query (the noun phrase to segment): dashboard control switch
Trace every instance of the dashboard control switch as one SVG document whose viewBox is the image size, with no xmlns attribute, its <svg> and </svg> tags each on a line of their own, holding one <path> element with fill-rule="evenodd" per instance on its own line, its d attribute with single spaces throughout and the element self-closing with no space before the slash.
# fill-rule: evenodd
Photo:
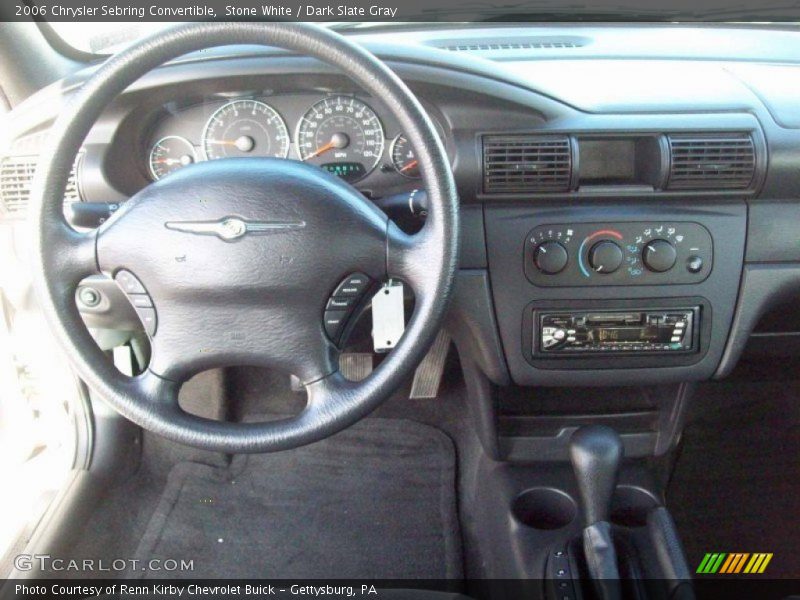
<svg viewBox="0 0 800 600">
<path fill-rule="evenodd" d="M 324 328 L 328 336 L 334 344 L 338 343 L 351 316 L 371 284 L 369 277 L 362 273 L 352 273 L 341 281 L 327 301 L 323 317 Z"/>
<path fill-rule="evenodd" d="M 81 287 L 78 293 L 78 297 L 80 301 L 84 306 L 92 308 L 98 306 L 102 299 L 101 293 L 91 287 Z"/>
<path fill-rule="evenodd" d="M 130 295 L 129 298 L 135 308 L 153 308 L 152 299 L 146 294 L 136 294 L 134 295 Z"/>
<path fill-rule="evenodd" d="M 563 245 L 555 241 L 547 241 L 538 245 L 534 251 L 534 261 L 538 269 L 544 273 L 549 274 L 556 274 L 562 271 L 566 267 L 568 260 L 568 254 Z"/>
<path fill-rule="evenodd" d="M 154 308 L 146 308 L 134 307 L 144 327 L 145 331 L 151 338 L 155 336 L 157 325 L 157 320 L 156 313 Z"/>
<path fill-rule="evenodd" d="M 591 267 L 594 271 L 600 274 L 610 274 L 618 270 L 624 259 L 623 252 L 619 245 L 614 242 L 608 240 L 604 240 L 593 245 L 588 254 L 588 260 Z"/>
<path fill-rule="evenodd" d="M 347 319 L 348 314 L 347 311 L 329 310 L 324 313 L 324 325 L 327 335 L 335 342 L 337 341 Z"/>
<path fill-rule="evenodd" d="M 673 244 L 668 241 L 660 239 L 650 241 L 646 244 L 643 250 L 642 259 L 646 267 L 653 272 L 665 272 L 671 269 L 675 264 L 677 257 L 677 252 Z"/>
<path fill-rule="evenodd" d="M 695 255 L 688 258 L 686 264 L 687 270 L 691 273 L 698 273 L 702 270 L 704 265 L 703 261 L 701 257 Z"/>
<path fill-rule="evenodd" d="M 126 294 L 145 294 L 147 293 L 142 283 L 129 271 L 125 270 L 121 270 L 116 273 L 114 279 Z"/>
<path fill-rule="evenodd" d="M 349 276 L 341 282 L 334 292 L 332 296 L 341 297 L 355 297 L 359 296 L 365 291 L 369 284 L 369 278 L 365 275 L 360 273 L 356 273 Z"/>
<path fill-rule="evenodd" d="M 340 297 L 331 297 L 327 303 L 326 310 L 348 310 L 353 307 L 359 297 L 353 296 L 342 296 Z"/>
</svg>

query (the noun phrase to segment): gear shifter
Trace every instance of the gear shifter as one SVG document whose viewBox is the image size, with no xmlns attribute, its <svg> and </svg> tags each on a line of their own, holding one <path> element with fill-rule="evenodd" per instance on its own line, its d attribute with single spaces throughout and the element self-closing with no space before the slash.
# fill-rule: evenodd
<svg viewBox="0 0 800 600">
<path fill-rule="evenodd" d="M 612 495 L 615 488 L 620 464 L 624 452 L 620 436 L 610 427 L 595 425 L 581 427 L 572 436 L 570 442 L 570 457 L 578 485 L 585 524 L 587 527 L 601 521 L 608 521 Z"/>
<path fill-rule="evenodd" d="M 621 598 L 618 564 L 613 542 L 609 517 L 612 497 L 616 484 L 623 451 L 622 441 L 614 430 L 606 426 L 593 425 L 580 428 L 571 436 L 569 452 L 579 491 L 584 520 L 583 545 L 587 566 L 598 596 L 603 600 L 616 600 Z"/>
</svg>

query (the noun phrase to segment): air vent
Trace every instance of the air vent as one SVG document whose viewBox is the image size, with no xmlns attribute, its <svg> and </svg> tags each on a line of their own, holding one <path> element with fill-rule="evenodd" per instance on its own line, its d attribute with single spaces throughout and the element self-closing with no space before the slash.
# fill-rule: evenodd
<svg viewBox="0 0 800 600">
<path fill-rule="evenodd" d="M 581 42 L 570 40 L 562 40 L 554 39 L 531 42 L 505 43 L 483 43 L 455 44 L 440 46 L 442 49 L 455 52 L 494 51 L 521 50 L 532 49 L 562 49 L 583 47 L 585 44 Z"/>
<path fill-rule="evenodd" d="M 6 215 L 24 217 L 26 214 L 31 190 L 32 182 L 37 164 L 38 156 L 14 156 L 4 158 L 0 163 L 0 206 L 4 206 Z M 77 172 L 79 171 L 83 153 L 79 153 L 74 163 L 66 186 L 64 200 L 67 204 L 80 201 Z"/>
<path fill-rule="evenodd" d="M 753 182 L 756 166 L 755 148 L 751 136 L 746 133 L 695 135 L 668 135 L 671 159 L 670 171 L 667 188 L 672 190 L 747 189 Z"/>
<path fill-rule="evenodd" d="M 529 135 L 501 136 L 488 135 L 483 137 L 484 193 L 507 193 L 554 192 L 568 191 L 570 187 L 572 164 L 571 144 L 568 136 L 533 136 Z"/>
</svg>

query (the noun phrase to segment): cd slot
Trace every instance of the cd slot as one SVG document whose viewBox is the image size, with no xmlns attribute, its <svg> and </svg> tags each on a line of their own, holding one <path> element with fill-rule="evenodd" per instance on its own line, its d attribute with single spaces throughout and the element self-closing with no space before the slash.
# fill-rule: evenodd
<svg viewBox="0 0 800 600">
<path fill-rule="evenodd" d="M 642 322 L 642 313 L 595 313 L 586 315 L 585 320 L 586 324 L 592 325 L 613 324 L 637 324 Z"/>
</svg>

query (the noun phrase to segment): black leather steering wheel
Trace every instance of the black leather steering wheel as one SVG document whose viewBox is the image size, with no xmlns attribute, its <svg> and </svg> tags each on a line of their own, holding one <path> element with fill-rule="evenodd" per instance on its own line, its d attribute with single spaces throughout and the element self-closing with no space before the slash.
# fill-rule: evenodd
<svg viewBox="0 0 800 600">
<path fill-rule="evenodd" d="M 457 193 L 445 152 L 432 124 L 414 95 L 390 69 L 362 48 L 335 33 L 316 26 L 280 23 L 204 23 L 186 25 L 159 33 L 113 56 L 83 85 L 53 125 L 47 150 L 39 165 L 32 195 L 33 218 L 37 243 L 34 260 L 37 291 L 50 324 L 82 379 L 122 414 L 144 428 L 186 445 L 231 453 L 278 451 L 320 440 L 358 421 L 396 390 L 418 364 L 441 326 L 457 263 L 459 223 Z M 280 159 L 227 159 L 194 164 L 139 191 L 95 232 L 75 232 L 63 218 L 62 200 L 72 161 L 90 128 L 108 104 L 138 78 L 170 59 L 204 48 L 232 44 L 256 44 L 280 47 L 321 60 L 339 69 L 391 108 L 416 151 L 429 200 L 429 215 L 421 232 L 407 236 L 353 187 L 316 167 Z M 375 283 L 393 277 L 408 283 L 415 295 L 415 309 L 400 343 L 368 378 L 358 383 L 347 382 L 338 371 L 338 349 L 325 333 L 322 319 L 327 299 L 340 281 L 352 273 L 366 274 Z M 299 376 L 309 394 L 306 408 L 296 417 L 263 423 L 234 423 L 206 420 L 184 412 L 177 403 L 181 383 L 202 370 L 237 365 L 273 367 Z M 83 324 L 74 299 L 79 281 L 98 272 L 111 276 L 132 273 L 150 296 L 158 321 L 149 368 L 137 377 L 123 376 L 97 346 Z M 216 236 L 196 231 L 208 227 Z"/>
</svg>

